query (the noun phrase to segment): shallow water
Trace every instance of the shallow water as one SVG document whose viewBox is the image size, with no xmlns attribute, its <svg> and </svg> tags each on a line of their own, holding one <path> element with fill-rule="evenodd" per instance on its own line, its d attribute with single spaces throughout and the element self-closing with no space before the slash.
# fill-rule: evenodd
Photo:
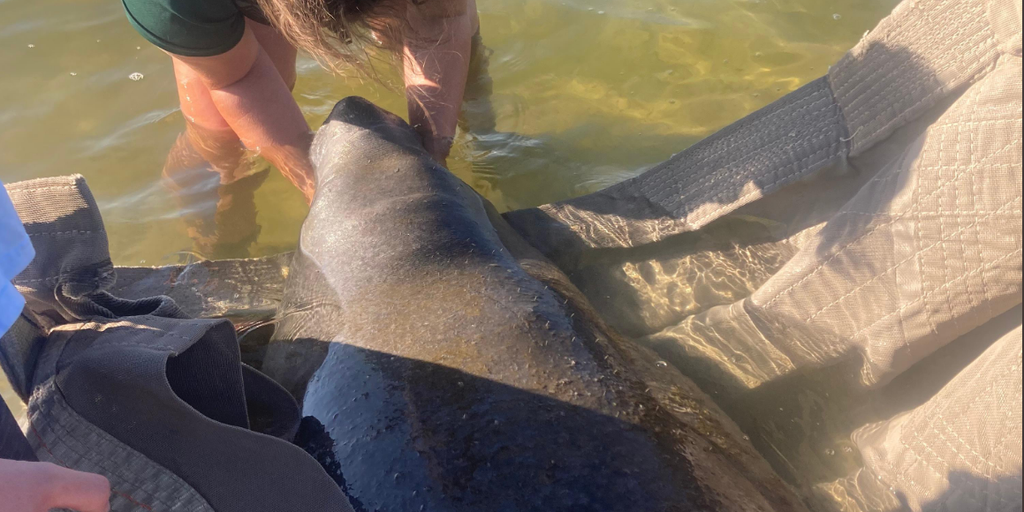
<svg viewBox="0 0 1024 512">
<path fill-rule="evenodd" d="M 468 125 L 477 131 L 461 134 L 449 165 L 502 208 L 526 207 L 593 191 L 635 174 L 821 74 L 893 7 L 894 0 L 772 0 L 754 1 L 604 0 L 479 0 L 482 36 L 491 54 L 489 66 L 495 127 L 490 131 L 483 100 L 467 104 Z M 111 0 L 54 0 L 44 3 L 0 0 L 0 127 L 0 179 L 7 181 L 70 173 L 83 173 L 100 203 L 108 229 L 114 261 L 119 264 L 160 264 L 180 261 L 183 253 L 194 250 L 173 195 L 160 182 L 167 151 L 183 127 L 168 58 L 137 35 L 125 20 L 119 2 Z M 404 101 L 398 92 L 371 81 L 333 78 L 308 60 L 301 62 L 295 95 L 313 127 L 320 123 L 340 97 L 358 93 L 404 116 Z M 256 193 L 256 221 L 262 229 L 250 255 L 266 255 L 294 245 L 305 210 L 301 197 L 275 172 Z M 393 81 L 393 74 L 383 70 L 384 80 Z"/>
<path fill-rule="evenodd" d="M 819 76 L 895 5 L 896 0 L 478 0 L 484 44 L 487 48 L 488 74 L 473 76 L 461 131 L 449 162 L 451 169 L 503 209 L 527 207 L 594 191 L 634 175 L 700 139 Z M 169 149 L 183 128 L 168 58 L 139 37 L 125 20 L 119 2 L 111 0 L 53 0 L 46 2 L 0 1 L 0 180 L 9 181 L 79 172 L 86 177 L 101 206 L 117 265 L 157 265 L 213 255 L 189 238 L 177 198 L 162 183 L 161 174 Z M 256 242 L 240 251 L 253 257 L 291 249 L 306 209 L 300 195 L 274 171 L 254 193 Z M 356 93 L 404 116 L 404 100 L 397 91 L 370 80 L 332 77 L 307 59 L 301 60 L 295 95 L 312 127 L 321 123 L 339 98 Z M 212 214 L 215 203 L 196 199 L 188 204 L 195 215 Z M 253 232 L 252 221 L 240 216 L 237 231 Z M 384 82 L 395 84 L 395 74 L 379 67 Z M 12 399 L 5 381 L 0 387 L 5 400 Z"/>
</svg>

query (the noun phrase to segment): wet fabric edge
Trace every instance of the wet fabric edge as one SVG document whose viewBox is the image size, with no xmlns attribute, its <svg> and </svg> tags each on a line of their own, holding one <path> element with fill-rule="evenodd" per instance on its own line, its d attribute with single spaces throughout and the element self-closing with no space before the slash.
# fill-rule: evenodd
<svg viewBox="0 0 1024 512">
<path fill-rule="evenodd" d="M 206 260 L 188 264 L 153 267 L 116 267 L 117 281 L 109 290 L 111 294 L 128 299 L 139 299 L 156 295 L 166 295 L 172 298 L 187 315 L 195 317 L 226 317 L 240 320 L 240 324 L 246 324 L 250 321 L 270 320 L 274 317 L 281 300 L 293 253 L 289 252 L 266 257 L 223 260 Z"/>
<path fill-rule="evenodd" d="M 97 292 L 108 292 L 114 296 L 132 300 L 140 300 L 162 295 L 168 295 L 177 302 L 186 315 L 198 317 L 242 315 L 272 317 L 287 275 L 291 252 L 260 258 L 202 261 L 190 264 L 158 267 L 114 267 L 110 257 L 107 236 L 99 208 L 84 178 L 80 174 L 36 179 L 6 184 L 6 188 L 11 191 L 16 212 L 21 216 L 37 254 L 29 267 L 13 279 L 16 288 L 31 299 L 57 309 L 65 317 L 69 311 L 54 297 L 65 295 L 66 306 L 76 309 L 76 300 Z M 210 294 L 209 279 L 214 275 L 238 277 L 237 281 L 218 282 L 219 288 Z M 263 295 L 272 297 L 264 301 Z"/>
</svg>

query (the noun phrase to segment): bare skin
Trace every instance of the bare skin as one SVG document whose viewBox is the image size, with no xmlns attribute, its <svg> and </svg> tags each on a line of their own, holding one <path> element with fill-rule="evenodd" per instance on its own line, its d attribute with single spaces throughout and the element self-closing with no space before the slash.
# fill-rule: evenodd
<svg viewBox="0 0 1024 512">
<path fill-rule="evenodd" d="M 315 189 L 307 153 L 312 135 L 291 93 L 296 81 L 296 49 L 274 28 L 247 19 L 246 30 L 240 43 L 226 54 L 212 57 L 184 57 L 171 55 L 186 128 L 170 151 L 163 171 L 169 187 L 176 192 L 185 212 L 190 236 L 195 242 L 195 250 L 207 257 L 244 257 L 260 231 L 255 221 L 254 189 L 250 186 L 228 186 L 253 173 L 253 160 L 247 157 L 246 148 L 259 152 L 302 192 L 309 203 Z M 409 116 L 427 151 L 440 163 L 446 166 L 466 85 L 473 36 L 479 29 L 475 0 L 434 0 L 418 5 L 406 0 L 393 0 L 405 3 L 405 21 L 399 32 L 406 38 L 400 43 Z M 213 192 L 199 182 L 218 179 L 222 187 Z M 217 205 L 215 213 L 208 210 L 211 194 Z"/>
<path fill-rule="evenodd" d="M 243 147 L 257 151 L 273 164 L 311 201 L 314 187 L 307 153 L 311 137 L 310 130 L 291 94 L 295 81 L 296 50 L 273 28 L 248 20 L 245 33 L 236 47 L 223 54 L 210 57 L 187 57 L 172 55 L 182 112 L 188 124 L 185 136 L 193 149 L 222 174 L 222 183 L 231 182 L 242 174 Z M 403 66 L 410 117 L 429 152 L 441 163 L 445 163 L 455 131 L 469 64 L 471 38 L 478 29 L 475 0 L 440 0 L 407 7 L 403 47 Z"/>
<path fill-rule="evenodd" d="M 222 182 L 232 182 L 242 156 L 242 146 L 257 151 L 273 164 L 311 201 L 314 188 L 308 154 L 311 132 L 291 94 L 295 79 L 295 50 L 271 29 L 248 20 L 241 42 L 226 53 L 210 57 L 185 57 L 172 55 L 183 113 L 189 124 L 189 140 L 194 148 L 223 175 Z"/>
<path fill-rule="evenodd" d="M 253 176 L 254 184 L 244 185 L 240 181 L 252 174 L 254 161 L 248 157 L 240 137 L 221 114 L 201 74 L 181 60 L 172 56 L 182 111 L 187 124 L 170 151 L 163 172 L 166 184 L 176 195 L 185 214 L 184 219 L 195 250 L 205 257 L 216 258 L 246 257 L 248 248 L 258 235 L 254 197 L 255 188 L 264 178 Z M 296 49 L 272 27 L 249 21 L 247 25 L 290 93 L 296 81 Z M 312 196 L 312 188 L 304 179 L 309 165 L 303 158 L 276 162 L 285 176 L 303 191 L 308 202 Z M 216 202 L 216 211 L 210 211 L 207 205 L 212 201 Z M 298 110 L 289 93 L 286 101 Z M 215 190 L 209 188 L 212 181 L 221 183 Z M 304 123 L 295 127 L 309 131 Z"/>
<path fill-rule="evenodd" d="M 480 30 L 475 0 L 460 0 L 447 2 L 429 2 L 419 5 L 410 5 L 407 10 L 403 56 L 403 68 L 410 122 L 421 138 L 429 154 L 444 166 L 456 131 L 459 111 L 465 91 L 471 53 L 472 37 Z"/>
<path fill-rule="evenodd" d="M 230 182 L 246 173 L 249 169 L 238 169 L 243 163 L 244 149 L 239 137 L 220 113 L 201 74 L 180 59 L 172 55 L 181 110 L 186 120 L 186 130 L 182 136 L 203 159 L 223 174 L 222 182 Z M 246 24 L 290 91 L 294 88 L 296 77 L 295 65 L 297 52 L 293 46 L 273 28 L 250 21 Z M 168 174 L 172 174 L 176 169 L 169 163 Z"/>
<path fill-rule="evenodd" d="M 53 509 L 68 509 L 80 512 L 108 512 L 111 489 L 108 480 L 103 476 L 71 470 L 49 463 L 12 461 L 0 459 L 0 496 L 4 496 L 0 503 L 0 512 L 47 512 Z"/>
</svg>

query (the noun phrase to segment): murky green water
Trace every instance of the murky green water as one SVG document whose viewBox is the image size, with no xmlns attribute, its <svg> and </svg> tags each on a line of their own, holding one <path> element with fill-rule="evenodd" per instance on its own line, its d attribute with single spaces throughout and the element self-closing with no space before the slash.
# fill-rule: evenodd
<svg viewBox="0 0 1024 512">
<path fill-rule="evenodd" d="M 489 67 L 495 128 L 487 131 L 485 100 L 471 101 L 467 108 L 468 126 L 481 127 L 476 133 L 462 133 L 449 165 L 502 208 L 518 208 L 591 192 L 635 174 L 819 75 L 889 10 L 896 0 L 730 0 L 479 0 L 482 34 L 491 53 Z M 159 180 L 167 152 L 183 126 L 168 58 L 136 34 L 125 20 L 119 2 L 112 0 L 51 0 L 46 2 L 0 1 L 0 178 L 6 181 L 69 173 L 84 174 L 103 209 L 116 264 L 158 264 L 175 262 L 193 248 L 179 214 L 179 204 Z M 312 125 L 320 124 L 338 98 L 356 93 L 404 115 L 402 95 L 372 82 L 332 77 L 309 61 L 302 61 L 295 95 Z M 262 230 L 250 254 L 264 256 L 293 246 L 306 209 L 299 195 L 275 172 L 256 193 L 257 222 Z M 131 73 L 142 73 L 142 80 L 129 80 Z"/>
<path fill-rule="evenodd" d="M 478 0 L 483 38 L 488 54 L 488 74 L 472 76 L 471 96 L 464 107 L 465 122 L 449 162 L 451 169 L 504 210 L 530 206 L 591 192 L 635 175 L 731 122 L 818 77 L 896 4 L 891 0 Z M 168 58 L 137 35 L 125 21 L 120 2 L 113 0 L 51 0 L 44 2 L 0 0 L 0 179 L 7 182 L 36 177 L 76 173 L 85 175 L 102 208 L 115 263 L 126 265 L 175 263 L 189 257 L 207 257 L 188 236 L 178 200 L 160 181 L 168 151 L 183 127 Z M 255 193 L 255 221 L 260 233 L 247 254 L 258 257 L 293 247 L 306 209 L 299 193 L 274 171 Z M 356 93 L 404 116 L 404 100 L 398 91 L 367 80 L 333 78 L 307 59 L 301 61 L 295 95 L 313 127 L 322 121 L 339 98 Z M 214 203 L 192 202 L 189 208 L 213 210 Z M 385 82 L 397 83 L 395 74 L 382 69 Z M 13 405 L 8 386 L 3 381 L 0 391 Z"/>
</svg>

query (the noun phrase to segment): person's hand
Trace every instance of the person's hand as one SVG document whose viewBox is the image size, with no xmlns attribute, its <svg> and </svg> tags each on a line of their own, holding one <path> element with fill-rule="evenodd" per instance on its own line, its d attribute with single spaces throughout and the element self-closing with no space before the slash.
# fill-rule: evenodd
<svg viewBox="0 0 1024 512">
<path fill-rule="evenodd" d="M 423 143 L 424 147 L 434 160 L 443 167 L 447 168 L 447 161 L 453 142 L 453 138 L 449 137 L 436 137 L 431 134 L 423 137 Z"/>
<path fill-rule="evenodd" d="M 52 509 L 61 508 L 82 512 L 109 512 L 110 485 L 108 480 L 103 476 L 71 470 L 49 463 L 12 461 L 0 459 L 0 512 L 47 512 Z"/>
<path fill-rule="evenodd" d="M 406 92 L 410 123 L 421 137 L 424 147 L 439 164 L 446 166 L 451 144 L 457 130 L 458 116 L 463 100 L 472 48 L 472 40 L 478 26 L 474 0 L 441 0 L 416 3 L 407 6 L 404 29 L 403 75 Z"/>
<path fill-rule="evenodd" d="M 277 148 L 276 157 L 273 161 L 284 176 L 303 193 L 308 205 L 312 203 L 316 188 L 315 173 L 309 158 L 309 145 L 313 139 L 311 133 L 306 144 L 298 148 Z"/>
</svg>

